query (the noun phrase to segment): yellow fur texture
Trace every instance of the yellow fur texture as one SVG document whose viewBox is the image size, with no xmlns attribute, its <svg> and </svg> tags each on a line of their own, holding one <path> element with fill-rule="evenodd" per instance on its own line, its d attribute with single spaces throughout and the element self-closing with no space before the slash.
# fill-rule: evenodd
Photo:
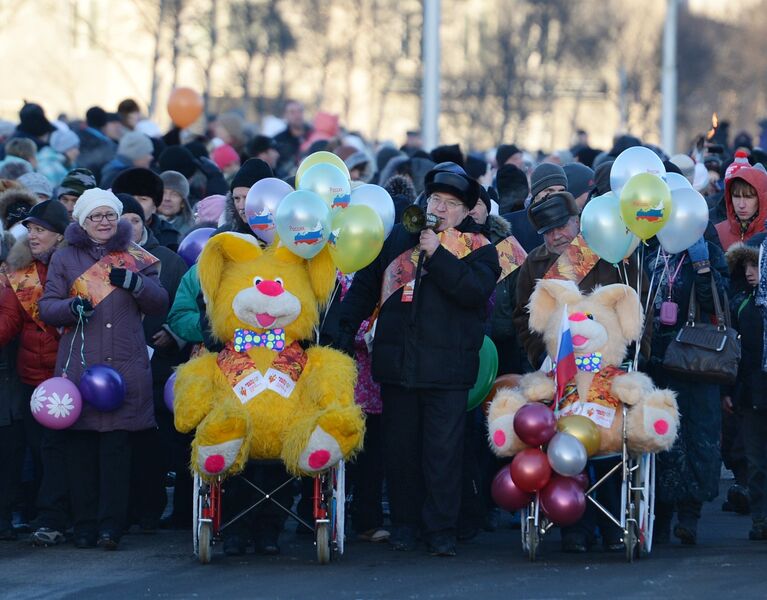
<svg viewBox="0 0 767 600">
<path fill-rule="evenodd" d="M 268 388 L 244 403 L 235 393 L 218 365 L 216 353 L 203 354 L 178 368 L 175 386 L 175 427 L 182 432 L 195 431 L 191 467 L 206 479 L 241 471 L 248 459 L 281 459 L 292 474 L 311 474 L 327 469 L 342 458 L 349 458 L 361 449 L 365 426 L 363 413 L 354 401 L 355 365 L 351 358 L 333 349 L 322 347 L 308 347 L 306 365 L 288 398 Z M 299 258 L 285 249 L 272 247 L 262 250 L 251 236 L 225 232 L 210 239 L 199 258 L 200 280 L 213 336 L 224 343 L 233 340 L 235 329 L 242 328 L 261 333 L 277 328 L 285 329 L 285 347 L 295 341 L 312 342 L 318 325 L 320 306 L 326 303 L 335 285 L 335 269 L 326 249 L 310 261 Z M 246 352 L 262 375 L 268 371 L 277 352 L 264 347 L 252 347 Z M 272 287 L 266 293 L 262 292 L 264 280 Z M 272 323 L 261 323 L 264 318 L 276 320 Z"/>
</svg>

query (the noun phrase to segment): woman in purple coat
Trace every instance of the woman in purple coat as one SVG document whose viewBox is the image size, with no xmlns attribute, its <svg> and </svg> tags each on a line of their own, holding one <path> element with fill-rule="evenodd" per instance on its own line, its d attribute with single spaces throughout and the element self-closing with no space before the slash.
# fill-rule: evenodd
<svg viewBox="0 0 767 600">
<path fill-rule="evenodd" d="M 66 376 L 77 384 L 83 371 L 80 358 L 82 346 L 86 365 L 105 364 L 116 370 L 125 382 L 126 392 L 124 403 L 114 411 L 103 412 L 85 403 L 79 420 L 66 433 L 66 458 L 75 528 L 75 545 L 81 548 L 100 546 L 107 549 L 116 549 L 126 520 L 130 472 L 130 453 L 129 432 L 155 428 L 150 363 L 142 326 L 142 315 L 167 312 L 168 296 L 158 280 L 158 259 L 132 242 L 130 224 L 119 220 L 123 205 L 112 192 L 96 188 L 84 192 L 73 208 L 73 222 L 65 232 L 66 245 L 51 260 L 44 294 L 39 303 L 41 318 L 50 325 L 66 328 L 59 347 L 55 375 L 61 375 L 68 361 Z M 84 319 L 84 343 L 77 328 L 79 314 Z"/>
</svg>

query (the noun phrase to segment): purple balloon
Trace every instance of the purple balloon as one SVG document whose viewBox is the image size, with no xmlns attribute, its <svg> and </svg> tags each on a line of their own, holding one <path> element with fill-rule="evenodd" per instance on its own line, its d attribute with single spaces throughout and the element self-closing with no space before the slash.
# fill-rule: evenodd
<svg viewBox="0 0 767 600">
<path fill-rule="evenodd" d="M 294 191 L 290 185 L 280 179 L 271 177 L 260 180 L 253 185 L 248 192 L 245 203 L 245 214 L 248 225 L 257 237 L 268 244 L 272 242 L 276 233 L 274 215 L 278 206 L 284 197 Z"/>
<path fill-rule="evenodd" d="M 215 231 L 215 229 L 210 227 L 204 227 L 192 231 L 184 237 L 179 247 L 178 252 L 179 256 L 184 260 L 189 267 L 193 266 L 196 262 L 205 244 Z"/>
<path fill-rule="evenodd" d="M 168 379 L 164 387 L 164 395 L 163 393 L 164 402 L 168 410 L 172 413 L 174 412 L 174 387 L 176 379 L 176 372 L 174 371 Z"/>
<path fill-rule="evenodd" d="M 586 509 L 586 499 L 584 491 L 578 481 L 573 478 L 556 476 L 550 480 L 548 484 L 541 491 L 539 496 L 541 507 L 546 515 L 556 526 L 571 526 L 581 519 Z"/>
<path fill-rule="evenodd" d="M 585 491 L 589 489 L 590 485 L 590 478 L 588 472 L 584 470 L 580 473 L 570 478 L 577 482 L 581 487 Z"/>
<path fill-rule="evenodd" d="M 96 409 L 103 412 L 111 412 L 121 407 L 125 399 L 126 392 L 125 383 L 121 375 L 111 367 L 102 364 L 92 366 L 85 370 L 80 379 L 79 387 L 83 400 Z"/>
<path fill-rule="evenodd" d="M 518 510 L 526 506 L 531 502 L 533 495 L 523 491 L 515 485 L 512 479 L 509 464 L 500 469 L 494 478 L 491 487 L 491 496 L 496 505 L 505 510 L 510 511 Z"/>
<path fill-rule="evenodd" d="M 82 401 L 81 394 L 76 385 L 69 379 L 62 377 L 54 377 L 44 381 L 34 389 L 30 403 L 31 413 L 35 420 L 45 427 L 50 429 L 59 430 L 67 428 L 74 424 L 80 416 L 82 408 Z"/>
<path fill-rule="evenodd" d="M 536 447 L 545 444 L 554 436 L 557 431 L 556 426 L 556 420 L 553 411 L 541 403 L 536 402 L 527 404 L 520 408 L 514 417 L 513 426 L 516 434 L 522 442 L 530 446 Z"/>
</svg>

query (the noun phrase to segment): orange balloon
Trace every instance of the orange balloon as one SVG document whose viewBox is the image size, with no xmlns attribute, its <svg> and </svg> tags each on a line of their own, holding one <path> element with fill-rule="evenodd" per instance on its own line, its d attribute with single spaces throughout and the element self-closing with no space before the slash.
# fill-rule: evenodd
<svg viewBox="0 0 767 600">
<path fill-rule="evenodd" d="M 189 126 L 195 122 L 202 114 L 204 107 L 202 97 L 195 90 L 185 87 L 174 88 L 169 97 L 167 107 L 168 113 L 176 127 L 184 128 Z"/>
</svg>

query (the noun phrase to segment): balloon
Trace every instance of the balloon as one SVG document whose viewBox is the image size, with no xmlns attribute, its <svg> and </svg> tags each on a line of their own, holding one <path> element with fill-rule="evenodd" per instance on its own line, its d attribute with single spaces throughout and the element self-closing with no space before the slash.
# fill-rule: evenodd
<svg viewBox="0 0 767 600">
<path fill-rule="evenodd" d="M 666 182 L 669 188 L 672 193 L 672 198 L 674 190 L 679 189 L 693 189 L 692 185 L 687 178 L 682 175 L 678 173 L 672 172 L 668 172 L 666 175 Z"/>
<path fill-rule="evenodd" d="M 576 475 L 571 477 L 571 479 L 575 480 L 581 487 L 585 492 L 589 489 L 590 485 L 590 479 L 589 475 L 587 471 L 583 471 Z"/>
<path fill-rule="evenodd" d="M 382 221 L 384 228 L 384 238 L 388 237 L 394 225 L 395 213 L 395 209 L 393 201 L 389 193 L 383 188 L 379 186 L 370 184 L 364 184 L 352 190 L 350 206 L 361 205 L 369 206 L 378 214 Z"/>
<path fill-rule="evenodd" d="M 508 511 L 513 511 L 518 510 L 528 505 L 533 500 L 533 495 L 523 491 L 517 487 L 512 479 L 509 465 L 504 465 L 495 476 L 491 485 L 491 496 L 496 505 L 501 508 Z"/>
<path fill-rule="evenodd" d="M 320 252 L 328 240 L 330 229 L 330 210 L 324 200 L 314 193 L 309 191 L 299 190 L 289 194 L 283 199 L 274 215 L 276 229 L 282 244 L 295 254 L 309 260 Z"/>
<path fill-rule="evenodd" d="M 170 95 L 167 104 L 168 113 L 175 126 L 185 128 L 194 123 L 202 114 L 204 107 L 202 98 L 197 92 L 190 88 L 184 87 L 174 88 Z"/>
<path fill-rule="evenodd" d="M 246 198 L 244 210 L 248 225 L 257 237 L 268 244 L 272 242 L 276 232 L 274 222 L 274 213 L 282 199 L 290 193 L 294 191 L 292 187 L 281 179 L 270 177 L 258 181 L 249 190 Z"/>
<path fill-rule="evenodd" d="M 524 444 L 531 446 L 539 446 L 548 442 L 556 433 L 556 419 L 552 410 L 540 402 L 535 402 L 524 405 L 520 408 L 514 416 L 513 425 L 515 433 Z"/>
<path fill-rule="evenodd" d="M 541 507 L 544 513 L 555 525 L 562 526 L 573 525 L 581 519 L 586 509 L 586 499 L 584 491 L 576 480 L 568 477 L 554 477 L 541 491 L 539 497 Z"/>
<path fill-rule="evenodd" d="M 497 374 L 498 366 L 498 354 L 494 343 L 488 336 L 484 336 L 483 342 L 479 352 L 479 365 L 477 379 L 474 385 L 469 392 L 468 397 L 467 411 L 472 410 L 478 406 L 487 395 L 492 386 Z"/>
<path fill-rule="evenodd" d="M 366 206 L 351 206 L 346 209 L 335 213 L 332 217 L 328 245 L 329 252 L 335 264 L 342 273 L 351 273 L 355 272 L 371 263 L 378 255 L 383 245 L 384 239 L 384 229 L 381 220 L 374 210 Z"/>
<path fill-rule="evenodd" d="M 588 459 L 586 448 L 579 440 L 569 433 L 559 432 L 550 441 L 547 448 L 547 455 L 552 468 L 557 473 L 564 476 L 573 477 L 581 473 L 586 466 Z"/>
<path fill-rule="evenodd" d="M 59 430 L 67 428 L 74 424 L 78 419 L 82 410 L 82 399 L 80 391 L 72 381 L 64 377 L 53 377 L 44 381 L 36 387 L 32 394 L 30 402 L 31 413 L 35 420 L 43 426 L 50 429 Z"/>
<path fill-rule="evenodd" d="M 625 260 L 634 254 L 634 252 L 641 242 L 639 238 L 632 234 L 631 233 L 632 238 L 632 242 L 624 258 Z"/>
<path fill-rule="evenodd" d="M 569 415 L 559 419 L 557 423 L 557 429 L 561 432 L 567 433 L 578 439 L 586 449 L 589 458 L 594 455 L 599 451 L 601 435 L 598 427 L 590 418 L 580 415 Z"/>
<path fill-rule="evenodd" d="M 623 188 L 620 197 L 620 205 L 621 215 L 627 228 L 644 241 L 654 236 L 665 224 L 671 215 L 672 203 L 671 194 L 667 184 L 657 176 L 646 173 L 641 173 L 631 178 Z"/>
<path fill-rule="evenodd" d="M 174 412 L 174 387 L 176 379 L 176 372 L 174 371 L 168 379 L 165 384 L 163 392 L 163 396 L 164 402 L 168 410 L 172 413 Z"/>
<path fill-rule="evenodd" d="M 616 196 L 620 197 L 623 188 L 632 177 L 641 173 L 648 173 L 659 177 L 663 177 L 667 174 L 662 161 L 652 150 L 640 146 L 629 148 L 623 151 L 616 159 L 611 167 L 610 176 L 611 189 Z"/>
<path fill-rule="evenodd" d="M 121 375 L 109 365 L 98 364 L 90 367 L 84 371 L 80 379 L 79 387 L 83 400 L 101 412 L 109 412 L 119 409 L 123 404 L 126 392 L 125 383 Z"/>
<path fill-rule="evenodd" d="M 708 224 L 709 216 L 707 202 L 701 194 L 690 187 L 676 189 L 671 192 L 672 200 L 672 206 L 670 218 L 664 227 L 656 234 L 659 242 L 665 251 L 672 254 L 684 251 L 703 236 Z"/>
<path fill-rule="evenodd" d="M 621 216 L 619 199 L 611 192 L 600 196 L 594 197 L 584 206 L 581 216 L 581 232 L 590 248 L 606 261 L 615 264 L 621 262 L 626 255 L 635 237 L 626 227 Z"/>
<path fill-rule="evenodd" d="M 313 166 L 320 164 L 329 164 L 339 168 L 346 178 L 350 183 L 350 175 L 347 167 L 340 157 L 330 152 L 324 151 L 318 151 L 305 158 L 300 164 L 297 170 L 295 178 L 295 185 L 297 189 L 301 189 L 300 184 L 305 172 Z"/>
<path fill-rule="evenodd" d="M 349 205 L 351 197 L 351 190 L 348 176 L 333 164 L 321 163 L 313 166 L 306 170 L 301 179 L 300 186 L 297 182 L 297 189 L 313 192 L 321 197 L 330 208 L 345 208 Z"/>
<path fill-rule="evenodd" d="M 183 239 L 180 244 L 177 253 L 186 263 L 188 267 L 194 266 L 205 244 L 215 231 L 215 229 L 210 227 L 203 227 L 189 232 Z"/>
<path fill-rule="evenodd" d="M 527 448 L 518 453 L 513 459 L 510 468 L 511 476 L 516 486 L 523 491 L 531 493 L 538 491 L 545 487 L 551 476 L 551 468 L 546 454 L 538 448 Z"/>
</svg>

